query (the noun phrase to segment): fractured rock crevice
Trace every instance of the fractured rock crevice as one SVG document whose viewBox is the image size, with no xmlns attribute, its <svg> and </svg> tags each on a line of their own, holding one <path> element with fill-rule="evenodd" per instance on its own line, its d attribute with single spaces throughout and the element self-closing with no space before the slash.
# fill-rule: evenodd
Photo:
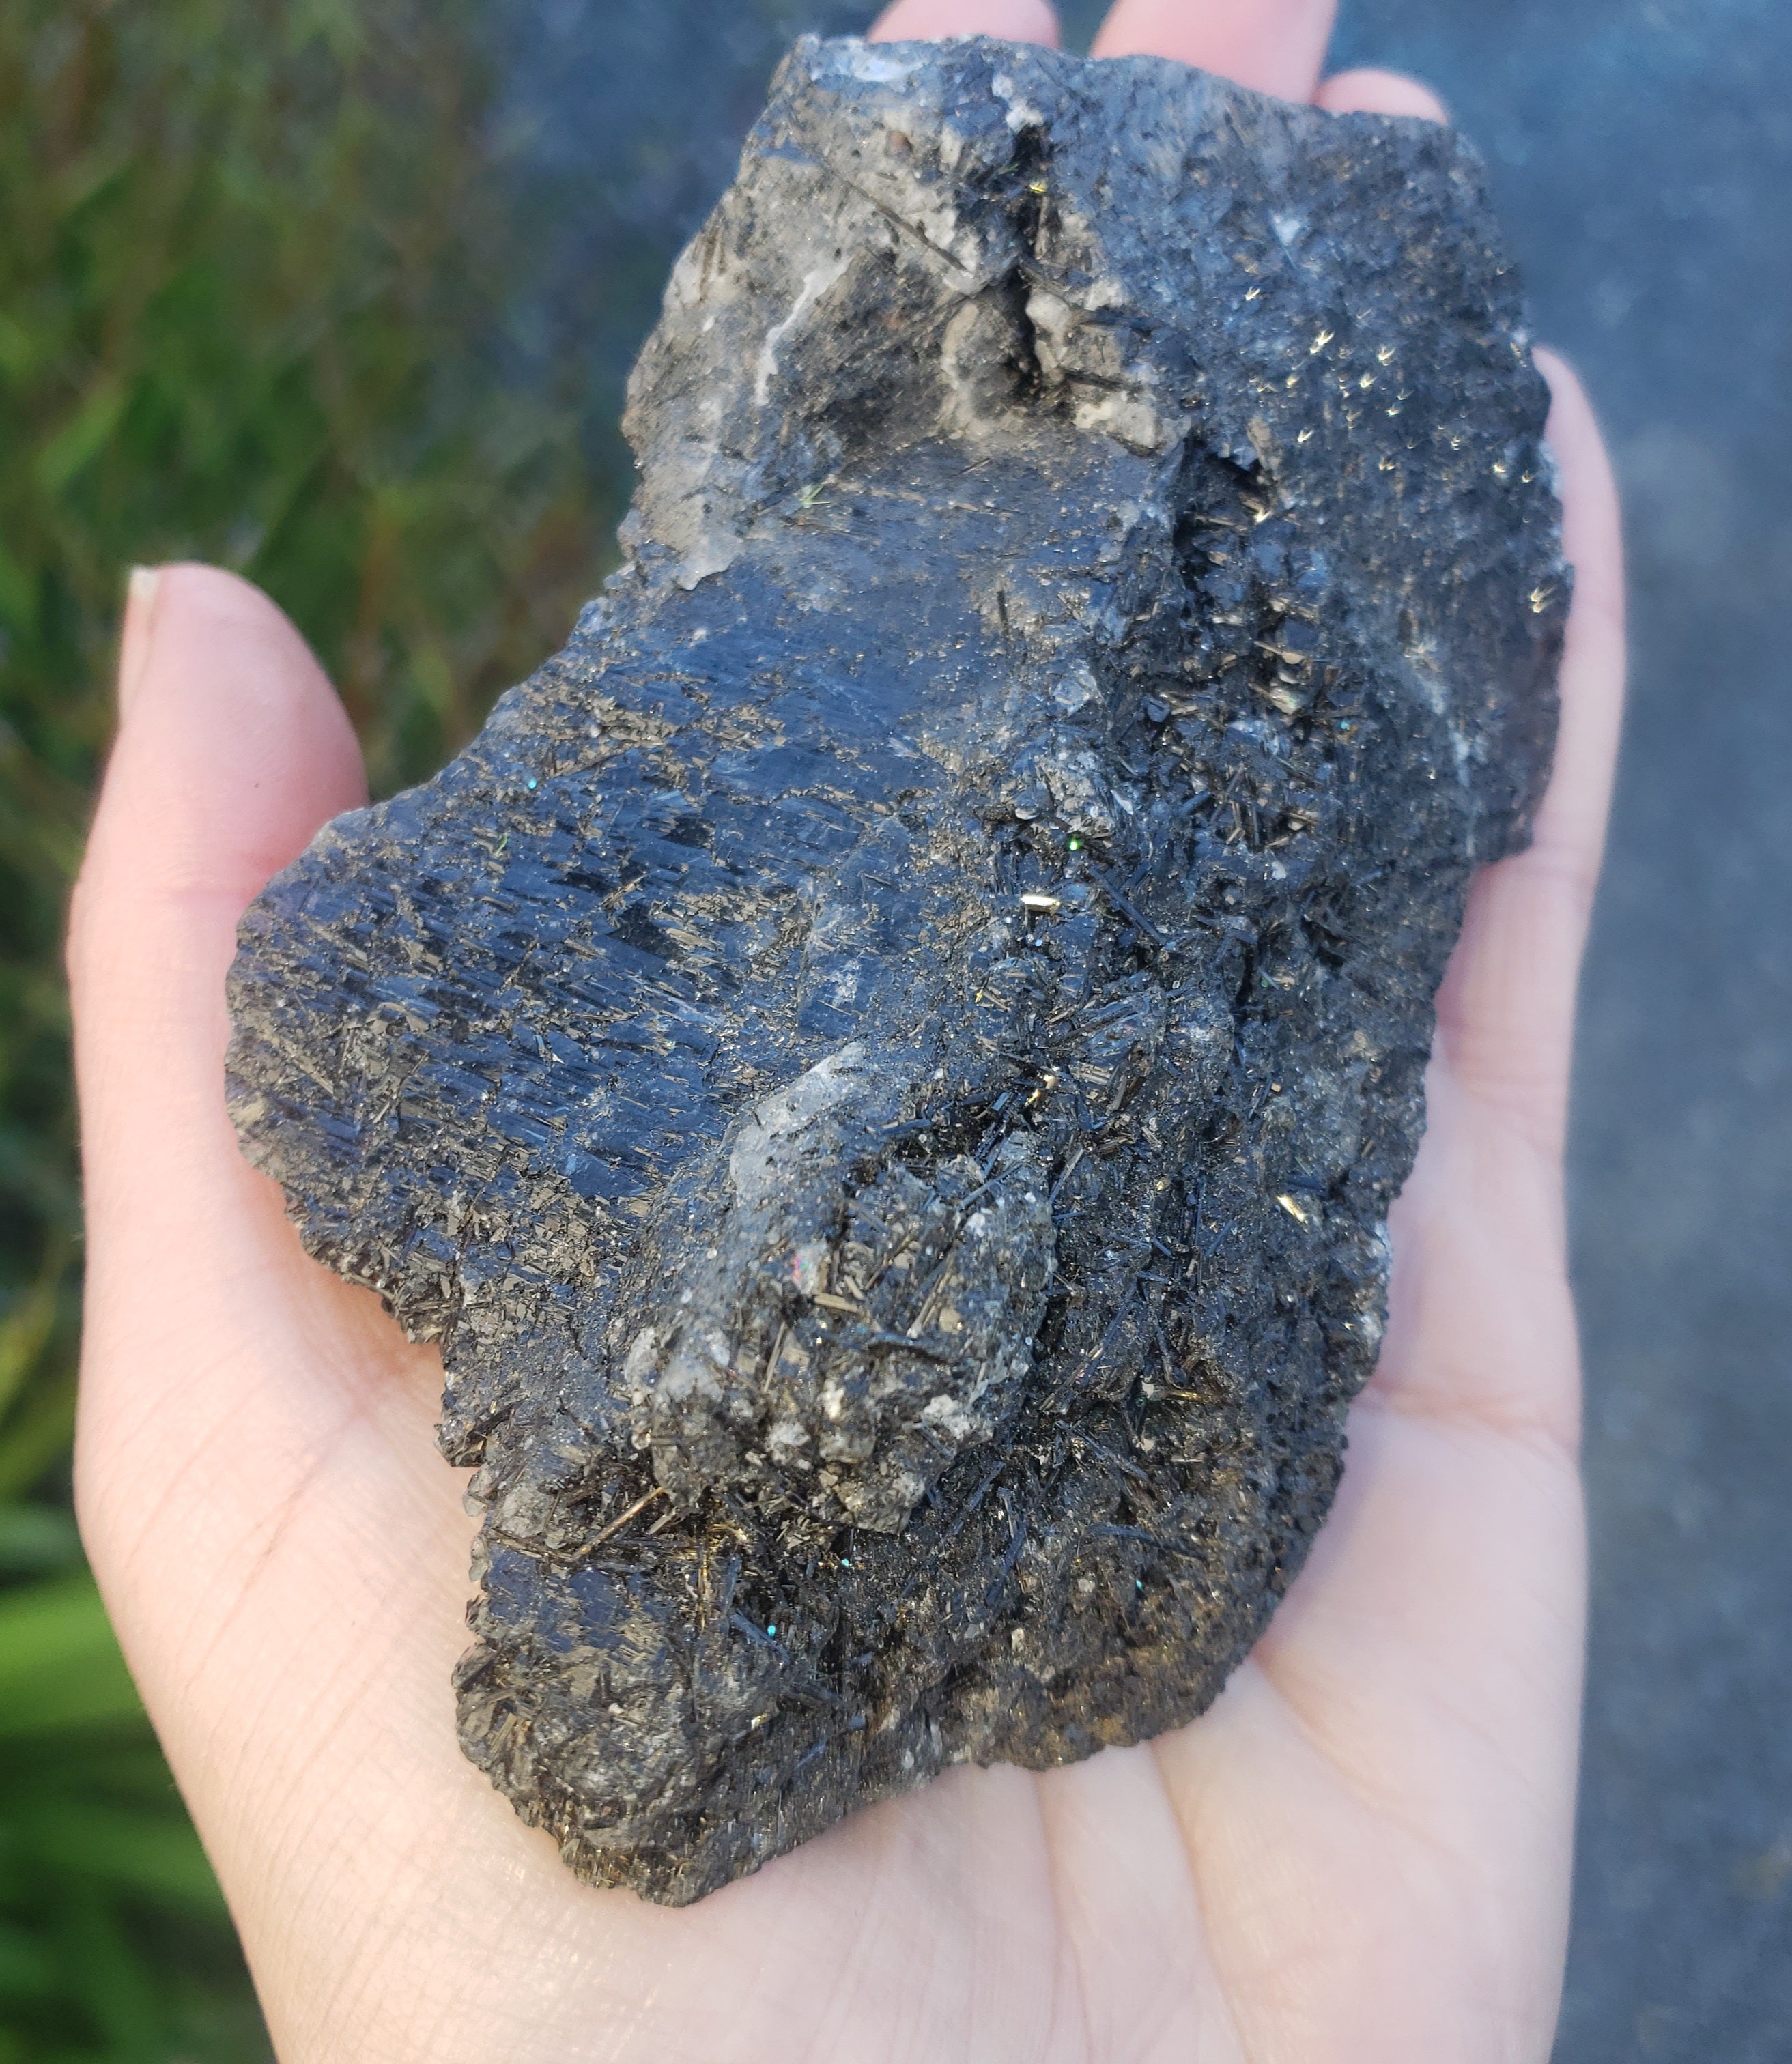
<svg viewBox="0 0 1792 2064">
<path fill-rule="evenodd" d="M 281 1181 L 304 1240 L 444 1354 L 443 1447 L 485 1506 L 472 1649 L 457 1675 L 465 1748 L 583 1877 L 684 1901 L 957 1760 L 1049 1765 L 1181 1723 L 1209 1702 L 1298 1570 L 1338 1481 L 1346 1408 L 1372 1369 L 1385 1311 L 1386 1212 L 1417 1149 L 1432 1005 L 1474 866 L 1521 845 L 1548 765 L 1567 580 L 1518 288 L 1464 147 L 1429 124 L 1297 109 L 1157 59 L 1091 62 L 993 42 L 878 46 L 805 40 L 783 69 L 734 187 L 680 263 L 632 385 L 628 425 L 642 467 L 624 568 L 572 637 L 436 781 L 332 824 L 245 917 L 232 986 L 231 1105 L 248 1154 Z"/>
</svg>

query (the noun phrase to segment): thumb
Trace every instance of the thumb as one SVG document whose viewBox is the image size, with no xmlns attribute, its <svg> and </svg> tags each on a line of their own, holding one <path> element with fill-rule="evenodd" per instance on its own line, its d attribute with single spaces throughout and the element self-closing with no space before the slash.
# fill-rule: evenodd
<svg viewBox="0 0 1792 2064">
<path fill-rule="evenodd" d="M 407 1348 L 369 1293 L 353 1289 L 305 1256 L 272 1184 L 240 1155 L 224 1103 L 225 979 L 244 907 L 328 818 L 365 796 L 357 749 L 341 708 L 297 632 L 256 590 L 221 572 L 182 566 L 135 585 L 124 639 L 121 725 L 75 899 L 69 948 L 91 1232 L 76 1477 L 83 1538 L 126 1655 L 240 1922 L 274 2014 L 292 2022 L 338 1993 L 351 1925 L 365 1884 L 393 1886 L 422 1816 L 449 1842 L 510 1816 L 456 1752 L 447 1703 L 448 1667 L 461 1645 L 469 1523 L 428 1434 L 441 1367 L 430 1351 Z M 309 1974 L 296 2006 L 293 1969 Z"/>
<path fill-rule="evenodd" d="M 279 1226 L 264 1188 L 239 1157 L 223 1103 L 221 1065 L 228 1030 L 223 989 L 239 916 L 272 874 L 297 855 L 323 820 L 365 796 L 358 748 L 342 708 L 298 632 L 263 595 L 235 576 L 200 566 L 175 566 L 133 576 L 120 664 L 121 724 L 72 906 L 69 953 L 90 1237 L 80 1473 L 129 1452 L 129 1475 L 154 1475 L 150 1455 L 177 1464 L 181 1414 L 194 1430 L 205 1423 L 207 1380 L 189 1343 L 229 1279 L 251 1274 L 252 1248 Z M 133 1526 L 133 1499 L 83 1497 L 90 1533 Z"/>
</svg>

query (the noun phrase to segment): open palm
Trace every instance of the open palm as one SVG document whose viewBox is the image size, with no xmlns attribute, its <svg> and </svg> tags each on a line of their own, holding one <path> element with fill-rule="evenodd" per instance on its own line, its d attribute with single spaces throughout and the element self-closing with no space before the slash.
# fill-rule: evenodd
<svg viewBox="0 0 1792 2064">
<path fill-rule="evenodd" d="M 377 1308 L 304 1256 L 272 1187 L 240 1159 L 223 1106 L 224 979 L 240 912 L 326 818 L 362 799 L 359 758 L 340 707 L 292 627 L 252 589 L 204 568 L 170 568 L 134 591 L 120 674 L 120 732 L 79 893 L 71 943 L 92 1234 L 79 1481 L 83 1530 L 125 1647 L 233 1906 L 282 2057 L 301 2060 L 656 2059 L 656 2064 L 976 2060 L 976 2064 L 1312 2064 L 1541 2059 L 1550 2045 L 1565 1930 L 1583 1614 L 1576 1340 L 1564 1271 L 1560 1166 L 1575 976 L 1603 825 L 1622 677 L 1616 520 L 1596 429 L 1572 377 L 1551 368 L 1577 599 L 1569 637 L 1559 763 L 1531 850 L 1482 876 L 1442 998 L 1424 1149 L 1394 1219 L 1394 1308 L 1378 1375 L 1352 1413 L 1350 1461 L 1335 1514 L 1267 1635 L 1207 1716 L 1158 1742 L 1048 1773 L 959 1769 L 915 1796 L 867 1812 L 692 1909 L 672 1912 L 579 1885 L 458 1753 L 448 1673 L 461 1647 L 471 1522 L 430 1439 L 441 1369 Z M 1317 82 L 1330 0 L 1118 0 L 1097 50 L 1157 50 L 1321 105 L 1427 112 L 1423 89 L 1382 74 Z M 982 33 L 1050 38 L 1045 0 L 898 0 L 883 34 Z"/>
</svg>

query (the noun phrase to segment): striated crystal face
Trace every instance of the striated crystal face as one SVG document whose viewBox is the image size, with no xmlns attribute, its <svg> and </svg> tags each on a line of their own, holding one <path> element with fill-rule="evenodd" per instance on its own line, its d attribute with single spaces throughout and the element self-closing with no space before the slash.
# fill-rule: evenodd
<svg viewBox="0 0 1792 2064">
<path fill-rule="evenodd" d="M 1298 1568 L 1338 1479 L 1346 1406 L 1372 1369 L 1384 1313 L 1386 1214 L 1417 1147 L 1433 1002 L 1474 866 L 1521 845 L 1550 756 L 1566 578 L 1518 288 L 1468 152 L 1441 129 L 1277 103 L 1163 60 L 1089 61 L 988 41 L 878 46 L 805 40 L 783 68 L 734 186 L 680 263 L 632 382 L 628 424 L 642 468 L 624 569 L 572 637 L 434 783 L 331 824 L 247 915 L 232 980 L 229 1098 L 247 1153 L 281 1183 L 305 1244 L 443 1352 L 442 1445 L 484 1507 L 473 1647 L 457 1673 L 463 1746 L 583 1877 L 684 1902 L 955 1761 L 1054 1764 L 1177 1725 L 1209 1703 Z"/>
</svg>

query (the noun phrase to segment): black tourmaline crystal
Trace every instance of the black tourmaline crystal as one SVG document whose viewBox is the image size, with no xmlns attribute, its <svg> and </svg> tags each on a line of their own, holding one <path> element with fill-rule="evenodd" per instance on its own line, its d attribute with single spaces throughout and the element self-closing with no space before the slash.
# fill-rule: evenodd
<svg viewBox="0 0 1792 2064">
<path fill-rule="evenodd" d="M 464 1748 L 583 1877 L 686 1902 L 955 1761 L 1057 1764 L 1184 1723 L 1210 1702 L 1298 1569 L 1338 1480 L 1346 1406 L 1372 1369 L 1383 1320 L 1386 1211 L 1415 1156 L 1433 1006 L 1473 866 L 1520 846 L 1549 761 L 1567 582 L 1518 288 L 1469 154 L 1441 128 L 1284 105 L 1163 60 L 1088 61 L 987 41 L 890 46 L 805 40 L 784 67 L 735 185 L 680 262 L 632 383 L 628 425 L 642 469 L 624 568 L 572 637 L 434 783 L 332 824 L 248 914 L 232 983 L 231 1106 L 249 1156 L 281 1182 L 305 1244 L 443 1352 L 442 1446 L 486 1511 L 458 1715 Z"/>
</svg>

